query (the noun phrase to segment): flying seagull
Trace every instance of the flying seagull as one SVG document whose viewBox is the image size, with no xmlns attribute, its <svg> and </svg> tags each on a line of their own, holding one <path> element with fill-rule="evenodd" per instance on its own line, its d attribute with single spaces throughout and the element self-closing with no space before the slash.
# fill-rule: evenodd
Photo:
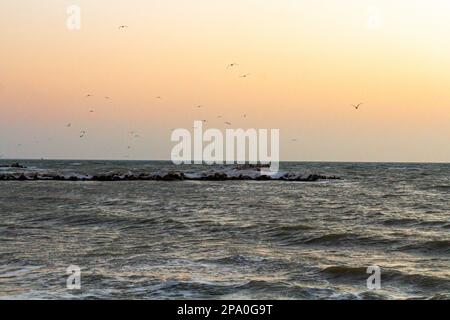
<svg viewBox="0 0 450 320">
<path fill-rule="evenodd" d="M 241 75 L 240 78 L 246 78 L 251 75 L 249 74 L 243 74 L 245 75 Z"/>
<path fill-rule="evenodd" d="M 239 65 L 236 63 L 232 63 L 228 65 L 227 68 L 235 67 Z"/>
<path fill-rule="evenodd" d="M 92 94 L 86 94 L 85 97 L 87 98 L 92 97 Z"/>
<path fill-rule="evenodd" d="M 231 127 L 232 123 L 228 122 L 225 122 L 226 125 L 230 125 Z"/>
<path fill-rule="evenodd" d="M 356 105 L 354 104 L 350 105 L 353 107 L 357 110 L 359 109 L 359 107 L 364 103 L 360 103 Z"/>
<path fill-rule="evenodd" d="M 118 27 L 119 31 L 121 29 L 126 29 L 129 27 L 126 25 L 122 25 Z"/>
<path fill-rule="evenodd" d="M 71 125 L 73 124 L 69 123 L 65 126 L 69 128 L 70 126 L 71 128 Z"/>
</svg>

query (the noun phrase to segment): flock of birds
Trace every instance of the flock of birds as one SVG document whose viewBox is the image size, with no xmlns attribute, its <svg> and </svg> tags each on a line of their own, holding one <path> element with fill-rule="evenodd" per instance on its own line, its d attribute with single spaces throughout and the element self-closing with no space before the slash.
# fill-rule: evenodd
<svg viewBox="0 0 450 320">
<path fill-rule="evenodd" d="M 85 138 L 88 132 L 85 130 L 81 130 L 79 133 L 79 137 L 80 139 Z M 141 138 L 139 137 L 141 136 L 134 131 L 129 131 L 128 133 L 131 137 L 136 138 Z M 227 69 L 231 68 L 235 68 L 239 66 L 239 64 L 234 62 L 227 65 Z M 123 30 L 128 29 L 128 25 L 122 25 L 118 27 L 119 30 Z M 241 78 L 246 78 L 250 76 L 252 74 L 248 73 L 246 73 L 239 76 Z M 89 93 L 84 96 L 86 98 L 90 98 L 94 97 L 94 94 L 90 93 Z M 232 126 L 232 122 L 230 121 L 226 121 L 225 120 L 224 125 L 228 126 Z M 199 109 L 203 109 L 205 105 L 198 105 L 194 108 Z M 72 128 L 72 124 L 71 122 L 66 125 L 67 128 Z M 156 96 L 155 99 L 162 100 L 162 96 Z M 216 119 L 222 119 L 223 117 L 222 115 L 218 115 Z M 108 100 L 111 99 L 110 95 L 103 98 Z M 247 114 L 243 114 L 241 118 L 247 118 Z M 88 111 L 90 112 L 88 113 L 93 113 L 96 111 L 92 109 Z M 132 149 L 133 148 L 129 145 L 128 144 L 127 149 L 128 150 Z M 200 121 L 204 122 L 202 123 L 207 123 L 206 119 Z M 129 158 L 129 155 L 126 155 L 125 158 Z M 176 129 L 174 128 L 173 127 L 172 131 Z"/>
<path fill-rule="evenodd" d="M 133 131 L 129 131 L 128 134 L 131 137 L 135 139 L 140 138 L 140 136 L 137 132 Z M 227 64 L 226 69 L 236 68 L 240 65 L 235 62 Z M 87 130 L 81 130 L 79 133 L 79 138 L 81 139 L 85 138 L 88 133 Z M 356 110 L 360 110 L 358 109 L 364 104 L 361 102 L 357 104 L 351 104 L 350 106 Z M 249 73 L 243 73 L 239 77 L 244 79 L 249 77 L 252 75 Z M 117 27 L 120 30 L 126 30 L 130 27 L 127 25 L 121 25 Z M 228 126 L 232 126 L 232 121 L 224 121 L 224 125 Z M 85 98 L 91 98 L 95 96 L 90 93 L 85 95 Z M 72 122 L 66 124 L 66 128 L 72 128 Z M 195 109 L 201 109 L 205 107 L 202 105 L 197 105 Z M 109 96 L 104 96 L 104 99 L 109 100 L 112 98 Z M 161 100 L 163 96 L 156 96 L 155 99 Z M 296 142 L 299 140 L 292 138 L 294 139 L 290 139 L 291 142 Z M 90 108 L 89 113 L 93 113 L 96 111 Z M 224 117 L 218 114 L 217 119 L 221 119 Z M 131 145 L 127 145 L 127 150 L 132 149 Z M 247 118 L 247 114 L 243 114 L 241 118 Z M 22 146 L 22 144 L 17 144 L 18 148 Z M 207 123 L 207 120 L 202 120 L 203 123 Z M 126 155 L 125 158 L 129 158 L 129 155 Z M 40 143 L 37 140 L 36 143 Z M 172 131 L 176 129 L 173 128 Z M 51 140 L 51 138 L 48 139 Z"/>
</svg>

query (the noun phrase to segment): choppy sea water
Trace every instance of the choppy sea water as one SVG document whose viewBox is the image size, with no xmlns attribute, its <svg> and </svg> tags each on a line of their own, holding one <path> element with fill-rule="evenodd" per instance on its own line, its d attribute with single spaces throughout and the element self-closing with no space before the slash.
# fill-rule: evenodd
<svg viewBox="0 0 450 320">
<path fill-rule="evenodd" d="M 312 163 L 281 163 L 282 171 L 340 176 L 342 180 L 328 180 L 311 182 L 257 181 L 0 181 L 0 299 L 92 299 L 204 299 L 365 299 L 450 298 L 450 164 Z M 60 161 L 21 161 L 28 169 L 0 168 L 0 173 L 13 170 L 52 171 L 79 174 L 118 171 L 151 172 L 175 168 L 168 162 Z M 66 288 L 66 269 L 70 264 L 81 267 L 81 290 L 71 291 Z M 371 290 L 366 288 L 367 268 L 370 264 L 381 267 L 381 290 Z M 0 165 L 14 162 L 3 160 Z M 202 170 L 191 166 L 190 171 Z"/>
</svg>

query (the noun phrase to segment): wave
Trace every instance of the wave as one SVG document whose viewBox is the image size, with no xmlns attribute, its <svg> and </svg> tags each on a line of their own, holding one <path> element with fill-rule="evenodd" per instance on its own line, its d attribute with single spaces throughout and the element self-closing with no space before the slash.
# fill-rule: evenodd
<svg viewBox="0 0 450 320">
<path fill-rule="evenodd" d="M 275 295 L 284 299 L 316 299 L 320 298 L 325 299 L 329 297 L 337 294 L 337 292 L 331 288 L 313 287 L 303 286 L 279 280 L 278 281 L 256 280 L 251 280 L 246 283 L 235 288 L 239 290 L 262 294 L 266 294 L 270 297 Z"/>
<path fill-rule="evenodd" d="M 450 225 L 447 221 L 440 220 L 436 220 L 420 221 L 419 219 L 407 218 L 394 218 L 390 219 L 386 219 L 380 223 L 386 226 L 403 227 L 413 227 L 434 228 L 439 228 L 448 229 Z"/>
<path fill-rule="evenodd" d="M 440 191 L 450 192 L 450 185 L 435 185 L 433 186 L 431 186 L 423 189 L 427 190 L 431 190 Z"/>
<path fill-rule="evenodd" d="M 393 218 L 391 219 L 387 219 L 383 221 L 382 220 L 382 224 L 389 226 L 407 226 L 415 224 L 418 220 L 417 219 L 407 218 Z"/>
<path fill-rule="evenodd" d="M 268 259 L 264 257 L 258 256 L 254 256 L 239 254 L 235 254 L 237 255 L 230 255 L 222 257 L 215 259 L 201 259 L 198 261 L 205 263 L 223 264 L 236 266 L 237 265 L 244 265 L 257 264 L 264 263 L 268 262 Z"/>
<path fill-rule="evenodd" d="M 332 233 L 334 234 L 329 234 L 317 236 L 318 237 L 309 238 L 308 240 L 304 241 L 306 244 L 320 244 L 324 245 L 333 244 L 341 244 L 344 242 L 349 242 L 347 241 L 353 242 L 356 238 L 357 240 L 358 236 L 354 234 L 348 233 Z"/>
<path fill-rule="evenodd" d="M 348 233 L 333 233 L 311 237 L 303 241 L 303 243 L 308 245 L 327 246 L 344 246 L 342 247 L 351 246 L 351 247 L 358 246 L 394 246 L 398 245 L 398 240 L 389 238 L 382 237 L 381 235 L 377 236 L 363 236 L 358 234 L 352 233 L 346 232 Z"/>
<path fill-rule="evenodd" d="M 261 234 L 269 236 L 273 240 L 281 243 L 285 245 L 298 245 L 303 243 L 305 235 L 308 232 L 315 229 L 314 227 L 308 225 L 302 224 L 295 224 L 291 225 L 281 225 L 268 227 L 264 230 L 263 230 Z"/>
<path fill-rule="evenodd" d="M 284 246 L 302 246 L 325 247 L 331 247 L 335 248 L 340 247 L 381 247 L 386 246 L 395 247 L 399 245 L 399 240 L 396 239 L 383 237 L 382 235 L 368 236 L 347 232 L 338 233 L 318 234 L 315 232 L 316 228 L 305 225 L 296 225 L 291 228 L 287 227 L 274 227 L 263 232 L 272 239 L 272 241 L 279 243 Z"/>
<path fill-rule="evenodd" d="M 450 290 L 450 282 L 448 279 L 439 277 L 422 275 L 420 274 L 410 274 L 401 271 L 380 266 L 382 286 L 391 285 L 395 287 L 402 285 L 413 286 L 432 290 L 439 289 L 445 291 Z M 331 266 L 321 269 L 319 272 L 329 280 L 355 283 L 360 284 L 365 282 L 369 276 L 369 274 L 366 267 Z"/>
<path fill-rule="evenodd" d="M 356 280 L 357 279 L 366 279 L 367 277 L 367 268 L 363 267 L 357 267 L 335 266 L 330 266 L 320 270 L 320 273 L 324 274 L 327 278 L 352 278 Z"/>
<path fill-rule="evenodd" d="M 409 251 L 418 251 L 423 253 L 436 254 L 446 254 L 446 255 L 450 254 L 450 240 L 432 240 L 430 241 L 426 241 L 401 247 L 400 249 L 402 250 Z"/>
<path fill-rule="evenodd" d="M 449 224 L 448 225 L 448 221 L 436 220 L 431 220 L 429 221 L 422 221 L 417 223 L 418 226 L 433 227 L 435 227 L 448 228 Z"/>
</svg>

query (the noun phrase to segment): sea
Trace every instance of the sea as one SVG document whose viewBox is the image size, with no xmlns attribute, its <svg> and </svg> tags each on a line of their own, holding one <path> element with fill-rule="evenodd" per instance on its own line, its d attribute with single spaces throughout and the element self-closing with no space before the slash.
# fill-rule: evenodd
<svg viewBox="0 0 450 320">
<path fill-rule="evenodd" d="M 243 179 L 197 180 L 137 180 L 101 181 L 89 179 L 71 181 L 51 179 L 46 180 L 2 179 L 5 175 L 42 173 L 84 177 L 111 173 L 132 175 L 176 170 L 192 174 L 223 169 L 209 166 L 178 166 L 161 161 L 0 160 L 0 299 L 332 299 L 450 299 L 450 164 L 286 162 L 280 163 L 280 170 L 290 173 L 335 176 L 341 179 L 320 179 L 316 181 L 294 181 Z M 71 288 L 75 275 L 80 288 Z M 8 166 L 17 161 L 23 168 Z"/>
</svg>

